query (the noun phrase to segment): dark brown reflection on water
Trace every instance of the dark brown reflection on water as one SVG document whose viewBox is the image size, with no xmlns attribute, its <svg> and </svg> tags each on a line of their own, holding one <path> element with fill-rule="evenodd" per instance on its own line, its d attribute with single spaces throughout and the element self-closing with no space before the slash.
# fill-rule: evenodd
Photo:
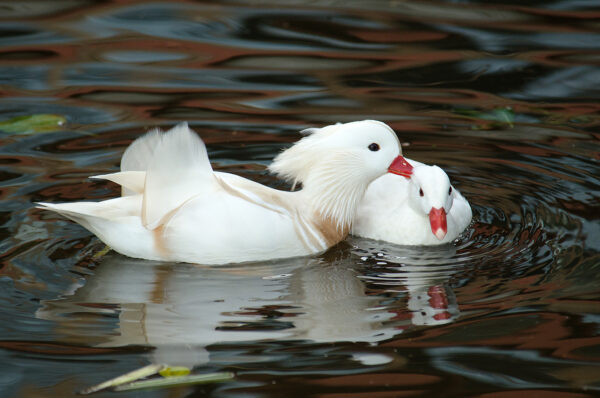
<svg viewBox="0 0 600 398">
<path fill-rule="evenodd" d="M 69 396 L 81 388 L 157 360 L 195 365 L 197 371 L 233 370 L 237 380 L 225 385 L 156 392 L 155 396 L 307 395 L 360 396 L 517 396 L 526 394 L 582 396 L 600 391 L 597 367 L 600 356 L 597 274 L 600 261 L 598 206 L 600 193 L 599 94 L 597 11 L 576 0 L 529 3 L 383 2 L 192 2 L 16 2 L 5 5 L 0 21 L 0 123 L 16 116 L 51 113 L 65 116 L 68 124 L 52 132 L 24 135 L 0 132 L 0 361 L 6 365 L 0 378 L 0 396 Z M 381 119 L 397 130 L 407 157 L 443 167 L 474 208 L 474 223 L 455 244 L 439 248 L 412 248 L 353 238 L 319 257 L 215 268 L 141 262 L 110 254 L 98 259 L 102 244 L 85 230 L 57 216 L 32 209 L 32 201 L 101 200 L 119 194 L 113 184 L 87 180 L 88 176 L 117 170 L 121 153 L 142 131 L 187 120 L 206 141 L 215 170 L 234 172 L 274 187 L 289 188 L 265 171 L 266 165 L 306 127 L 365 118 Z"/>
</svg>

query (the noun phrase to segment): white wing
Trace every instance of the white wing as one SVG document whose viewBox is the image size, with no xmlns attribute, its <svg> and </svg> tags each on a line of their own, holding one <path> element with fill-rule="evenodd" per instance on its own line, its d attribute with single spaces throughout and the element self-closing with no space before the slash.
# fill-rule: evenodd
<svg viewBox="0 0 600 398">
<path fill-rule="evenodd" d="M 201 139 L 185 124 L 180 124 L 163 134 L 150 133 L 149 142 L 154 143 L 152 156 L 146 166 L 146 175 L 144 187 L 142 209 L 142 222 L 148 229 L 154 229 L 162 223 L 167 215 L 191 198 L 204 192 L 210 191 L 216 183 L 205 146 Z"/>
</svg>

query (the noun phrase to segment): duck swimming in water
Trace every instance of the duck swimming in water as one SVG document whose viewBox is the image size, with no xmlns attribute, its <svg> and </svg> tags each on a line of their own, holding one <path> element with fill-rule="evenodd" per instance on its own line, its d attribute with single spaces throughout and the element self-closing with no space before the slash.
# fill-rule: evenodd
<svg viewBox="0 0 600 398">
<path fill-rule="evenodd" d="M 357 209 L 370 183 L 388 171 L 393 172 L 402 158 L 399 140 L 391 128 L 379 121 L 365 120 L 316 129 L 276 158 L 276 162 L 302 178 L 303 189 L 295 192 L 279 191 L 232 174 L 213 172 L 204 143 L 184 122 L 165 133 L 156 129 L 134 141 L 122 156 L 121 172 L 94 177 L 114 181 L 122 186 L 123 196 L 99 202 L 80 202 L 57 204 L 39 203 L 40 208 L 54 211 L 84 226 L 117 252 L 134 258 L 207 264 L 221 264 L 300 256 L 322 252 L 345 238 L 349 231 Z"/>
</svg>

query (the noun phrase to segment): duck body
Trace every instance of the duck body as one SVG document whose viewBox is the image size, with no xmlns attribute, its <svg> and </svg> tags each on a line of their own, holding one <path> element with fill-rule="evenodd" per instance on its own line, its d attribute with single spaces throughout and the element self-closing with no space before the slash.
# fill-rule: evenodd
<svg viewBox="0 0 600 398">
<path fill-rule="evenodd" d="M 407 178 L 392 174 L 383 175 L 370 184 L 358 209 L 351 233 L 357 236 L 405 245 L 437 245 L 452 242 L 467 228 L 473 216 L 470 205 L 457 189 L 452 186 L 445 172 L 437 166 L 431 166 L 405 158 L 412 167 L 411 176 Z M 433 208 L 440 210 L 439 214 L 444 213 L 443 227 L 434 232 Z"/>
<path fill-rule="evenodd" d="M 385 173 L 392 162 L 400 153 L 399 141 L 391 129 L 382 123 L 373 121 L 346 123 L 335 129 L 324 128 L 305 138 L 279 156 L 280 161 L 303 171 L 308 181 L 303 190 L 296 192 L 279 191 L 232 174 L 212 172 L 205 146 L 199 137 L 183 123 L 165 133 L 155 130 L 133 142 L 123 155 L 120 172 L 96 177 L 113 181 L 122 186 L 122 197 L 99 202 L 80 202 L 59 204 L 39 203 L 40 207 L 57 212 L 84 226 L 117 252 L 132 257 L 154 260 L 212 264 L 220 264 L 302 256 L 321 252 L 345 238 L 359 202 L 371 181 Z M 374 152 L 367 147 L 376 141 L 379 149 Z M 339 191 L 348 193 L 340 198 Z"/>
<path fill-rule="evenodd" d="M 236 187 L 235 191 L 230 187 L 240 178 L 232 174 L 220 173 L 211 192 L 191 198 L 180 207 L 162 224 L 153 229 L 146 228 L 142 220 L 143 194 L 135 194 L 100 202 L 85 202 L 61 204 L 44 204 L 45 208 L 58 212 L 84 226 L 117 252 L 132 257 L 151 260 L 217 264 L 261 260 L 273 258 L 302 256 L 322 251 L 328 248 L 325 239 L 301 240 L 302 234 L 294 228 L 297 223 L 305 228 L 304 234 L 316 234 L 314 225 L 302 219 L 287 208 L 266 207 L 252 201 L 245 200 L 244 196 L 266 197 L 274 194 L 282 200 L 289 199 L 295 202 L 298 197 L 286 198 L 285 192 L 271 192 L 258 184 L 247 190 Z M 266 241 L 265 236 L 273 238 Z"/>
</svg>

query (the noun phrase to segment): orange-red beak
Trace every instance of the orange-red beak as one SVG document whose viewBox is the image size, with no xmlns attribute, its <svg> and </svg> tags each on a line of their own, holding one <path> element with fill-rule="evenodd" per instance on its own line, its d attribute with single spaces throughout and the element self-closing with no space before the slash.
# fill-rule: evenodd
<svg viewBox="0 0 600 398">
<path fill-rule="evenodd" d="M 430 223 L 432 232 L 440 241 L 446 236 L 447 232 L 447 222 L 446 213 L 443 208 L 438 209 L 436 208 L 432 208 L 429 214 Z"/>
<path fill-rule="evenodd" d="M 407 160 L 400 155 L 398 155 L 390 165 L 388 169 L 388 172 L 406 177 L 406 178 L 410 178 L 412 174 L 413 167 L 406 161 Z"/>
</svg>

